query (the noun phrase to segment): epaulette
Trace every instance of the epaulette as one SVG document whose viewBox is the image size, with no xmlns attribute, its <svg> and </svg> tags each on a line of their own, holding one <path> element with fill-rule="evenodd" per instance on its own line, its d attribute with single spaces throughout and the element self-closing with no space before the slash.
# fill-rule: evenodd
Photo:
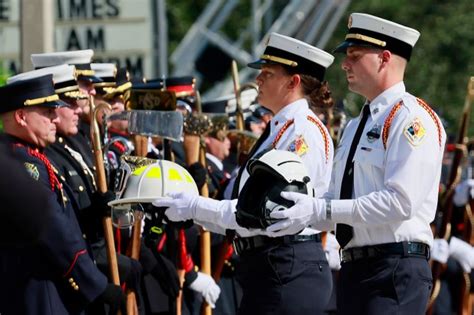
<svg viewBox="0 0 474 315">
<path fill-rule="evenodd" d="M 391 110 L 389 114 L 385 120 L 382 134 L 382 138 L 384 149 L 386 149 L 386 144 L 388 140 L 391 125 L 395 116 L 399 110 L 403 106 L 403 102 L 402 100 L 396 104 Z M 425 101 L 420 98 L 416 98 L 417 102 L 430 116 L 434 122 L 436 126 L 438 133 L 438 139 L 440 148 L 442 144 L 442 132 L 441 123 L 432 109 Z"/>
</svg>

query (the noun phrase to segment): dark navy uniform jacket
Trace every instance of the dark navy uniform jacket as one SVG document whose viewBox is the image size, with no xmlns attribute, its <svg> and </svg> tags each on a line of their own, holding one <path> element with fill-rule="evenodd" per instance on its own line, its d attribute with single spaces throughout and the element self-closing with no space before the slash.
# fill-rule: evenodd
<svg viewBox="0 0 474 315">
<path fill-rule="evenodd" d="M 69 199 L 76 213 L 81 229 L 89 241 L 93 243 L 99 240 L 102 236 L 102 226 L 100 218 L 94 212 L 92 201 L 92 195 L 96 190 L 94 180 L 94 175 L 86 162 L 83 152 L 72 148 L 68 141 L 68 137 L 63 137 L 58 135 L 56 142 L 45 149 L 45 153 L 52 163 L 59 178 L 62 183 L 66 183 L 69 188 Z M 82 164 L 71 155 L 70 149 L 74 150 L 83 158 L 84 164 Z"/>
<path fill-rule="evenodd" d="M 38 235 L 36 244 L 27 248 L 12 246 L 8 248 L 1 248 L 0 259 L 1 264 L 0 285 L 1 290 L 0 311 L 2 315 L 9 314 L 73 314 L 80 313 L 86 305 L 94 300 L 105 290 L 107 279 L 98 269 L 87 252 L 85 243 L 74 212 L 68 203 L 64 201 L 64 192 L 53 180 L 50 176 L 54 175 L 44 162 L 33 152 L 38 150 L 17 139 L 10 137 L 9 144 L 13 149 L 17 158 L 23 165 L 31 177 L 45 187 L 49 209 L 38 214 L 48 216 L 44 219 L 49 225 Z"/>
</svg>

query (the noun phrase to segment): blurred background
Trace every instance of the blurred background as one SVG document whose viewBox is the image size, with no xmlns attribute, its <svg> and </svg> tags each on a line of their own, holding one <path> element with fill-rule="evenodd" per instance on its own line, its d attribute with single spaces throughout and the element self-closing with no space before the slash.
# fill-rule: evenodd
<svg viewBox="0 0 474 315">
<path fill-rule="evenodd" d="M 85 49 L 89 48 L 95 51 L 94 60 L 98 62 L 114 62 L 129 69 L 132 76 L 138 79 L 188 75 L 195 76 L 204 101 L 215 99 L 232 92 L 231 61 L 237 60 L 241 82 L 253 81 L 257 72 L 245 67 L 248 62 L 261 55 L 267 34 L 274 31 L 300 39 L 330 52 L 344 37 L 350 12 L 363 12 L 390 19 L 417 29 L 422 35 L 413 52 L 405 82 L 410 92 L 426 100 L 443 118 L 449 131 L 456 131 L 466 92 L 467 79 L 474 74 L 474 17 L 474 0 L 295 0 L 291 1 L 273 0 L 16 0 L 0 0 L 0 84 L 7 76 L 33 68 L 29 58 L 31 53 Z M 357 114 L 364 101 L 347 91 L 345 77 L 340 68 L 341 55 L 336 55 L 336 59 L 327 76 L 335 99 L 344 106 L 349 116 Z"/>
</svg>

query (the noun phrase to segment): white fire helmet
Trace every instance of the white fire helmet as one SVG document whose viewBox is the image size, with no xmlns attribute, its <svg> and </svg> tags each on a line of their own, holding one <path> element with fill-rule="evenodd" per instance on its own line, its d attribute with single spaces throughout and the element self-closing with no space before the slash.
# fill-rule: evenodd
<svg viewBox="0 0 474 315">
<path fill-rule="evenodd" d="M 264 228 L 278 221 L 270 217 L 270 212 L 284 210 L 294 205 L 294 202 L 285 199 L 280 196 L 282 191 L 300 192 L 314 197 L 314 190 L 311 184 L 308 172 L 300 157 L 294 153 L 282 150 L 269 149 L 260 153 L 250 160 L 247 166 L 247 170 L 250 175 L 239 195 L 237 206 L 236 218 L 239 225 L 248 228 Z"/>
<path fill-rule="evenodd" d="M 124 190 L 118 199 L 109 202 L 110 206 L 129 203 L 150 203 L 159 197 L 167 196 L 168 193 L 181 192 L 186 192 L 194 194 L 198 194 L 198 190 L 197 186 L 189 172 L 179 164 L 165 160 L 159 160 L 155 163 L 140 167 L 134 170 L 127 179 Z"/>
<path fill-rule="evenodd" d="M 158 160 L 154 163 L 139 167 L 126 176 L 124 185 L 119 198 L 108 203 L 112 208 L 111 212 L 113 225 L 119 228 L 128 228 L 134 224 L 138 212 L 143 212 L 143 208 L 141 204 L 151 203 L 157 198 L 166 196 L 170 193 L 181 192 L 185 192 L 198 195 L 198 188 L 192 177 L 186 169 L 175 163 L 165 160 Z M 126 164 L 121 166 L 127 166 L 130 173 L 130 167 Z"/>
</svg>

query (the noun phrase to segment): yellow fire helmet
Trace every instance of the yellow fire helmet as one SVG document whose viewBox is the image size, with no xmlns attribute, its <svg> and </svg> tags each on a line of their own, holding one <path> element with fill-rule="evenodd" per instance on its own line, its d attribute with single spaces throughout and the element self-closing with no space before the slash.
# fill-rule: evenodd
<svg viewBox="0 0 474 315">
<path fill-rule="evenodd" d="M 157 160 L 156 163 L 151 164 L 137 168 L 132 172 L 126 181 L 125 187 L 119 199 L 114 200 L 108 203 L 109 206 L 114 206 L 122 204 L 139 203 L 150 203 L 159 197 L 167 196 L 168 193 L 182 192 L 186 192 L 198 195 L 198 189 L 194 180 L 187 170 L 176 163 L 165 160 Z"/>
</svg>

